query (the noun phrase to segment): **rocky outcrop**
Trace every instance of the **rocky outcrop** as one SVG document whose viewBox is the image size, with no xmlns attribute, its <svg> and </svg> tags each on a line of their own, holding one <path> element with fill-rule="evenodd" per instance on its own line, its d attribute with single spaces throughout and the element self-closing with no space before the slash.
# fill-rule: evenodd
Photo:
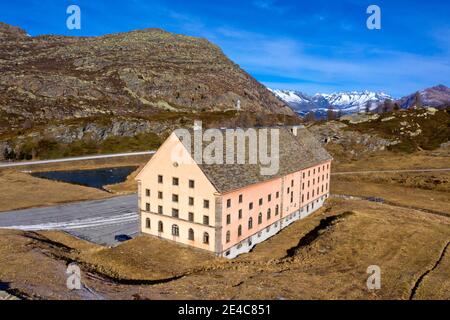
<svg viewBox="0 0 450 320">
<path fill-rule="evenodd" d="M 21 29 L 0 23 L 0 37 L 2 44 L 0 48 L 0 122 L 6 122 L 0 128 L 0 133 L 21 127 L 24 121 L 29 119 L 36 123 L 45 123 L 51 120 L 63 120 L 93 116 L 106 115 L 111 117 L 137 114 L 148 115 L 163 112 L 181 112 L 224 111 L 236 108 L 239 100 L 241 110 L 254 113 L 295 115 L 293 111 L 266 88 L 224 55 L 220 48 L 204 39 L 174 34 L 158 29 L 151 29 L 108 35 L 99 37 L 29 36 Z"/>
<path fill-rule="evenodd" d="M 325 145 L 329 143 L 339 144 L 351 154 L 355 155 L 363 153 L 368 153 L 385 150 L 389 146 L 395 145 L 399 143 L 399 141 L 395 139 L 385 139 L 375 135 L 360 133 L 360 132 L 345 130 L 349 127 L 344 123 L 336 121 L 332 121 L 319 125 L 314 125 L 308 129 L 316 136 L 316 138 Z"/>
</svg>

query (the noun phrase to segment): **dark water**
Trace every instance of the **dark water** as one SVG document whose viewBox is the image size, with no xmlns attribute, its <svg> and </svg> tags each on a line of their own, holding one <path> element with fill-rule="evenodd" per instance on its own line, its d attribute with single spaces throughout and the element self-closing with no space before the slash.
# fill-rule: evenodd
<svg viewBox="0 0 450 320">
<path fill-rule="evenodd" d="M 38 172 L 30 174 L 35 177 L 42 178 L 75 184 L 96 188 L 101 189 L 106 185 L 119 183 L 125 181 L 128 175 L 129 175 L 138 168 L 130 165 L 130 167 L 104 168 L 99 169 L 83 170 L 61 171 Z"/>
</svg>

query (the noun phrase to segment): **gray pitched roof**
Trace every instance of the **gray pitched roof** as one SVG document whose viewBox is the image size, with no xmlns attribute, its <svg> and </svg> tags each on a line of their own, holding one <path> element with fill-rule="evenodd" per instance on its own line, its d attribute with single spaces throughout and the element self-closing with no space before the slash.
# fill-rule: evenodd
<svg viewBox="0 0 450 320">
<path fill-rule="evenodd" d="M 273 175 L 261 175 L 259 160 L 257 164 L 248 164 L 248 161 L 244 164 L 206 164 L 202 163 L 198 164 L 201 169 L 210 181 L 220 193 L 225 193 L 245 187 L 254 184 L 280 177 L 331 160 L 331 156 L 306 128 L 298 128 L 296 137 L 290 129 L 285 127 L 273 127 L 273 129 L 279 129 L 279 169 L 277 173 Z M 224 160 L 227 149 L 234 148 L 236 151 L 236 142 L 230 146 L 224 140 Z M 268 134 L 268 154 L 271 154 L 270 141 L 270 134 Z M 258 128 L 258 132 L 264 128 Z M 209 143 L 204 143 L 204 147 Z M 192 155 L 194 150 L 190 150 Z M 248 153 L 245 158 L 248 159 Z"/>
</svg>

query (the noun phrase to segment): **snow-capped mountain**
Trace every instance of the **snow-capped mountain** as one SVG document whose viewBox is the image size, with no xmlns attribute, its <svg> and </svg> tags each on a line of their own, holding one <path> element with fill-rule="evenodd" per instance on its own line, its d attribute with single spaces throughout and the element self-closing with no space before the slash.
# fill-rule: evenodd
<svg viewBox="0 0 450 320">
<path fill-rule="evenodd" d="M 388 99 L 392 99 L 392 97 L 387 94 L 380 92 L 375 92 L 365 91 L 359 92 L 355 91 L 351 92 L 343 92 L 328 94 L 319 93 L 311 96 L 298 91 L 282 90 L 269 89 L 279 98 L 285 102 L 299 114 L 304 115 L 311 111 L 313 111 L 318 117 L 322 117 L 326 115 L 328 109 L 332 108 L 334 112 L 341 111 L 343 115 L 357 112 L 364 111 L 368 103 L 370 104 L 370 109 L 373 110 L 377 108 L 378 104 Z"/>
</svg>

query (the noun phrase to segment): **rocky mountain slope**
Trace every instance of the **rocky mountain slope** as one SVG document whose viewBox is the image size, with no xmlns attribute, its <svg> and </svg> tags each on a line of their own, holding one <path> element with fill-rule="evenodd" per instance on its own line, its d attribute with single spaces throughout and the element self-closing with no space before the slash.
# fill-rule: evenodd
<svg viewBox="0 0 450 320">
<path fill-rule="evenodd" d="M 298 91 L 284 90 L 277 90 L 269 89 L 278 97 L 284 101 L 298 113 L 303 116 L 311 111 L 315 113 L 316 117 L 322 118 L 326 116 L 328 108 L 331 108 L 335 111 L 340 111 L 344 114 L 354 113 L 360 111 L 364 111 L 368 102 L 370 103 L 370 110 L 375 110 L 378 104 L 383 102 L 387 99 L 392 99 L 392 97 L 384 93 L 380 92 L 379 93 L 367 91 L 359 92 L 343 92 L 328 94 L 319 93 L 312 96 L 306 94 Z"/>
<path fill-rule="evenodd" d="M 395 152 L 408 153 L 423 150 L 434 150 L 440 148 L 447 148 L 450 144 L 450 109 L 440 110 L 433 108 L 421 108 L 419 109 L 402 110 L 380 114 L 354 114 L 344 116 L 337 120 L 316 122 L 308 126 L 310 130 L 320 142 L 321 141 L 332 154 L 336 160 L 343 161 L 357 160 L 363 155 L 386 150 Z"/>
<path fill-rule="evenodd" d="M 198 112 L 223 111 L 236 108 L 239 99 L 242 111 L 266 114 L 279 114 L 294 115 L 293 111 L 277 98 L 267 89 L 225 56 L 221 49 L 204 39 L 174 34 L 157 29 L 150 29 L 96 37 L 28 36 L 24 30 L 0 23 L 0 134 L 23 127 L 26 122 L 39 123 L 97 116 L 151 115 L 162 112 Z"/>
<path fill-rule="evenodd" d="M 421 106 L 434 107 L 439 109 L 443 109 L 450 106 L 450 88 L 444 85 L 439 85 L 434 87 L 428 88 L 418 92 L 420 96 L 419 103 Z M 416 106 L 417 93 L 415 93 L 402 98 L 398 102 L 401 107 L 407 109 Z"/>
</svg>

